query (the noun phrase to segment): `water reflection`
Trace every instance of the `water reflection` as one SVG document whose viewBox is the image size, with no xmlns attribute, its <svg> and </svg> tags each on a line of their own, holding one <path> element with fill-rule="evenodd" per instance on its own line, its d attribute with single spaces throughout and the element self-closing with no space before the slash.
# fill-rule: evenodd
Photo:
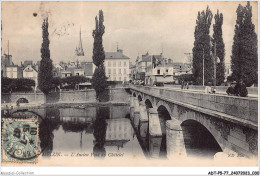
<svg viewBox="0 0 260 176">
<path fill-rule="evenodd" d="M 94 157 L 104 158 L 106 155 L 106 151 L 104 146 L 106 139 L 106 134 L 107 126 L 106 119 L 110 118 L 109 117 L 109 107 L 98 107 L 97 110 L 96 115 L 96 119 L 93 126 L 94 126 L 94 132 L 93 134 L 95 138 L 94 143 L 93 151 Z"/>
<path fill-rule="evenodd" d="M 158 109 L 158 113 L 163 134 L 162 137 L 153 137 L 149 136 L 149 129 L 147 121 L 140 121 L 139 125 L 134 129 L 131 120 L 128 106 L 107 106 L 105 107 L 89 107 L 85 109 L 71 108 L 51 108 L 31 109 L 36 113 L 30 113 L 26 110 L 20 111 L 12 114 L 12 118 L 19 118 L 23 117 L 30 118 L 35 118 L 36 114 L 40 114 L 39 123 L 39 142 L 43 157 L 51 157 L 52 152 L 82 152 L 92 154 L 96 158 L 102 159 L 106 157 L 112 152 L 129 153 L 132 157 L 134 153 L 138 153 L 138 156 L 143 155 L 149 158 L 167 158 L 165 127 L 165 121 L 168 120 L 168 116 L 162 108 Z M 213 158 L 215 153 L 221 151 L 221 149 L 210 133 L 201 125 L 193 121 L 186 121 L 182 126 L 185 146 L 188 157 L 201 157 Z"/>
<path fill-rule="evenodd" d="M 129 110 L 127 106 L 109 106 L 107 107 L 89 107 L 84 109 L 72 108 L 49 108 L 31 109 L 31 111 L 37 112 L 41 117 L 39 120 L 39 145 L 42 152 L 43 158 L 52 157 L 53 152 L 64 152 L 70 155 L 71 152 L 78 153 L 87 153 L 95 158 L 104 158 L 109 156 L 113 153 L 123 153 L 126 155 L 131 156 L 136 155 L 133 153 L 138 153 L 138 156 L 143 156 L 143 152 L 132 128 L 129 116 Z M 15 117 L 21 117 L 22 113 L 16 113 Z"/>
<path fill-rule="evenodd" d="M 108 119 L 107 122 L 108 126 L 107 130 L 106 141 L 105 145 L 108 146 L 116 146 L 119 151 L 119 148 L 123 148 L 123 147 L 126 143 L 130 141 L 133 136 L 133 131 L 131 125 L 129 125 L 130 123 L 129 119 Z"/>
<path fill-rule="evenodd" d="M 159 108 L 158 110 L 158 114 L 160 122 L 162 132 L 162 136 L 158 136 L 156 137 L 150 136 L 149 131 L 149 121 L 139 121 L 138 124 L 138 128 L 135 128 L 138 139 L 147 158 L 165 159 L 167 158 L 166 141 L 166 121 L 170 118 L 169 114 L 166 114 L 164 109 Z M 135 121 L 135 117 L 133 117 L 132 120 L 132 125 L 136 127 Z M 145 109 L 146 112 L 149 118 L 149 116 L 148 109 Z M 134 111 L 134 108 L 131 108 L 131 111 Z M 140 113 L 141 116 L 144 113 Z M 129 112 L 131 113 L 129 114 L 135 114 L 133 113 Z M 147 108 L 147 107 L 148 106 L 144 107 Z"/>
<path fill-rule="evenodd" d="M 39 131 L 40 148 L 41 148 L 43 158 L 44 157 L 49 157 L 51 154 L 53 150 L 53 140 L 54 138 L 53 131 L 58 129 L 60 125 L 59 120 L 60 117 L 59 116 L 60 114 L 58 109 L 46 108 L 44 110 L 46 114 L 45 118 L 43 119 L 40 118 Z"/>
</svg>

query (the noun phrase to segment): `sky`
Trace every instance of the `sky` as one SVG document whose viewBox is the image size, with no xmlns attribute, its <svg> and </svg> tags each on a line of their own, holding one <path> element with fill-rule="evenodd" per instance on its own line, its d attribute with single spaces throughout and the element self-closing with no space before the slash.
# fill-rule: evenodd
<svg viewBox="0 0 260 176">
<path fill-rule="evenodd" d="M 7 44 L 9 39 L 9 51 L 13 58 L 14 64 L 20 64 L 21 61 L 28 60 L 39 61 L 41 58 L 40 50 L 42 41 L 42 23 L 44 18 L 48 17 L 49 21 L 49 33 L 51 58 L 55 64 L 61 61 L 71 61 L 75 60 L 75 49 L 78 45 L 80 27 L 82 32 L 82 40 L 85 56 L 90 59 L 92 58 L 93 42 L 92 32 L 95 27 L 95 16 L 97 16 L 100 9 L 103 9 L 104 17 L 105 32 L 103 38 L 103 44 L 106 52 L 111 52 L 116 51 L 117 45 L 122 49 L 125 55 L 131 58 L 132 63 L 137 57 L 148 52 L 151 54 L 159 54 L 163 52 L 164 57 L 173 59 L 174 62 L 184 62 L 187 58 L 184 53 L 191 53 L 194 41 L 194 33 L 197 15 L 199 11 L 205 10 L 208 5 L 214 15 L 218 9 L 224 15 L 223 30 L 223 37 L 226 53 L 224 62 L 229 63 L 231 54 L 234 32 L 234 28 L 236 21 L 236 11 L 238 4 L 247 5 L 244 1 L 236 2 L 180 2 L 171 2 L 2 2 L 2 53 L 7 53 Z M 253 15 L 252 20 L 255 25 L 255 31 L 258 32 L 258 19 L 257 2 L 251 2 L 253 10 Z M 213 30 L 214 18 L 211 25 L 211 36 Z M 37 16 L 32 15 L 36 12 Z"/>
</svg>

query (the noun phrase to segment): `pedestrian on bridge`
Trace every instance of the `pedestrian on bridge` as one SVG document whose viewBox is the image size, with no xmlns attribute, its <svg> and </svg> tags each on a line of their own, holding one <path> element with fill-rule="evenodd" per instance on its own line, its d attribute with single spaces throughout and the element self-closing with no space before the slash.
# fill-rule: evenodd
<svg viewBox="0 0 260 176">
<path fill-rule="evenodd" d="M 237 96 L 238 94 L 235 88 L 235 87 L 237 83 L 238 82 L 234 81 L 230 84 L 230 88 L 229 86 L 226 92 L 228 95 Z"/>
<path fill-rule="evenodd" d="M 181 89 L 184 89 L 184 80 L 182 78 L 181 83 Z"/>
<path fill-rule="evenodd" d="M 234 88 L 237 93 L 238 96 L 243 97 L 247 97 L 248 93 L 246 86 L 243 81 L 244 80 L 240 79 L 238 84 L 236 84 L 235 88 Z"/>
<path fill-rule="evenodd" d="M 208 82 L 206 85 L 205 89 L 205 93 L 210 93 L 211 95 L 212 91 L 212 86 L 211 82 Z"/>
<path fill-rule="evenodd" d="M 189 82 L 188 80 L 185 84 L 185 89 L 189 89 Z"/>
</svg>

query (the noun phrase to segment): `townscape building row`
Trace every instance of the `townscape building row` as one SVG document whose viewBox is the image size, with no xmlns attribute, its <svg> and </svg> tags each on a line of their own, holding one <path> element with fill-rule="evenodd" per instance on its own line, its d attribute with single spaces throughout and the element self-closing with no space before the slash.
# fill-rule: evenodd
<svg viewBox="0 0 260 176">
<path fill-rule="evenodd" d="M 190 62 L 183 63 L 179 62 L 175 62 L 170 58 L 165 58 L 162 53 L 155 55 L 150 55 L 147 51 L 147 53 L 137 57 L 134 63 L 130 62 L 131 59 L 123 53 L 123 50 L 117 47 L 116 52 L 105 52 L 105 59 L 104 63 L 106 75 L 109 81 L 127 82 L 130 80 L 139 80 L 143 81 L 145 85 L 152 85 L 159 82 L 165 83 L 176 82 L 176 77 L 177 77 L 183 74 L 192 74 L 192 63 Z M 81 35 L 81 30 L 79 36 L 79 43 L 75 51 L 75 57 L 68 62 L 61 61 L 58 63 L 53 65 L 53 76 L 62 78 L 72 76 L 84 76 L 91 79 L 95 70 L 95 66 L 91 58 L 86 57 L 83 49 Z M 1 55 L 1 71 L 3 77 L 14 78 L 27 78 L 35 80 L 37 84 L 40 61 L 33 63 L 33 61 L 27 60 L 19 65 L 13 63 L 12 59 L 12 55 L 8 54 Z M 225 77 L 230 76 L 230 67 L 226 68 Z"/>
</svg>

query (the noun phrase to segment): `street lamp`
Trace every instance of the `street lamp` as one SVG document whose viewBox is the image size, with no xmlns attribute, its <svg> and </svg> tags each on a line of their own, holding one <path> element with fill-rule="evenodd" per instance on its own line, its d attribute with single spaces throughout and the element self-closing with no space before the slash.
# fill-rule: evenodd
<svg viewBox="0 0 260 176">
<path fill-rule="evenodd" d="M 205 83 L 204 72 L 204 47 L 203 49 L 203 87 Z"/>
<path fill-rule="evenodd" d="M 37 81 L 37 76 L 35 79 L 35 85 L 34 89 L 35 101 L 36 103 L 36 99 L 37 87 L 38 82 Z"/>
</svg>

